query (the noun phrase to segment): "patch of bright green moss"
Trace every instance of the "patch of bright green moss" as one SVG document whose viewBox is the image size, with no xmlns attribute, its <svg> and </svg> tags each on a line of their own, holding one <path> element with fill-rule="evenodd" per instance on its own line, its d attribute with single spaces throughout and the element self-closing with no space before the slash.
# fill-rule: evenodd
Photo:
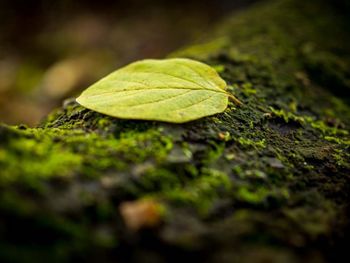
<svg viewBox="0 0 350 263">
<path fill-rule="evenodd" d="M 211 169 L 204 169 L 199 177 L 189 181 L 182 186 L 178 186 L 172 189 L 167 190 L 162 193 L 160 193 L 160 197 L 164 198 L 168 201 L 173 202 L 178 205 L 190 205 L 195 207 L 201 215 L 206 215 L 208 211 L 217 200 L 231 189 L 231 182 L 228 176 L 224 173 L 220 171 Z"/>
<path fill-rule="evenodd" d="M 247 138 L 239 137 L 237 141 L 238 141 L 240 145 L 245 146 L 243 147 L 251 146 L 258 149 L 265 148 L 266 146 L 266 140 L 264 139 L 256 141 Z"/>
<path fill-rule="evenodd" d="M 334 127 L 329 127 L 325 122 L 320 120 L 315 121 L 311 121 L 313 120 L 309 118 L 308 120 L 313 128 L 318 130 L 322 132 L 325 135 L 347 135 L 350 133 L 346 130 L 341 129 Z"/>
<path fill-rule="evenodd" d="M 272 107 L 270 107 L 270 109 L 274 116 L 281 118 L 287 123 L 291 120 L 302 124 L 303 122 L 304 124 L 305 120 L 302 116 L 298 116 L 294 114 L 291 112 L 287 112 L 282 109 L 278 110 Z"/>
<path fill-rule="evenodd" d="M 96 171 L 106 170 L 112 168 L 120 170 L 126 167 L 128 162 L 139 163 L 151 158 L 157 163 L 163 160 L 172 147 L 172 142 L 168 137 L 161 135 L 159 131 L 154 130 L 144 133 L 137 132 L 121 134 L 119 139 L 117 140 L 112 136 L 106 138 L 96 133 L 86 133 L 81 130 L 76 130 L 70 133 L 65 129 L 51 128 L 53 129 L 28 129 L 20 132 L 24 137 L 11 139 L 6 143 L 6 151 L 1 149 L 0 156 L 0 162 L 2 169 L 0 177 L 1 183 L 13 183 L 17 181 L 31 185 L 35 188 L 39 181 L 54 178 L 60 178 L 65 180 L 77 174 L 81 174 L 85 176 L 90 176 L 97 173 Z"/>
<path fill-rule="evenodd" d="M 21 138 L 19 139 L 11 140 L 6 151 L 1 158 L 0 163 L 2 170 L 0 177 L 0 184 L 4 184 L 16 182 L 29 185 L 35 188 L 37 186 L 37 182 L 42 179 L 48 179 L 52 177 L 64 178 L 68 178 L 76 173 L 81 166 L 82 160 L 81 156 L 66 149 L 60 145 L 54 144 L 50 138 L 47 138 L 42 141 L 38 142 L 30 138 Z"/>
<path fill-rule="evenodd" d="M 331 136 L 325 136 L 325 138 L 324 136 L 325 140 L 332 142 L 334 142 L 338 144 L 349 146 L 350 146 L 350 140 L 346 140 Z"/>
</svg>

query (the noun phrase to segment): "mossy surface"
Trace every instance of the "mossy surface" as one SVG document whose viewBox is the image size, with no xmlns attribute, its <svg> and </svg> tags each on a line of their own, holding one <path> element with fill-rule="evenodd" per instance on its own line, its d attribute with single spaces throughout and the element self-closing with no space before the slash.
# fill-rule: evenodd
<svg viewBox="0 0 350 263">
<path fill-rule="evenodd" d="M 187 259 L 210 262 L 336 262 L 344 252 L 349 238 L 350 162 L 349 141 L 350 109 L 348 102 L 350 56 L 347 20 L 336 7 L 324 1 L 288 1 L 261 3 L 223 23 L 211 42 L 179 51 L 175 55 L 198 59 L 215 67 L 229 85 L 229 90 L 244 103 L 240 108 L 231 103 L 224 113 L 180 125 L 157 122 L 118 120 L 85 109 L 72 100 L 66 101 L 62 108 L 52 113 L 38 128 L 0 126 L 0 258 L 2 262 L 66 262 L 75 261 L 98 262 L 168 262 Z M 163 211 L 158 226 L 134 232 L 127 228 L 119 207 L 123 202 L 145 199 L 161 204 Z"/>
</svg>

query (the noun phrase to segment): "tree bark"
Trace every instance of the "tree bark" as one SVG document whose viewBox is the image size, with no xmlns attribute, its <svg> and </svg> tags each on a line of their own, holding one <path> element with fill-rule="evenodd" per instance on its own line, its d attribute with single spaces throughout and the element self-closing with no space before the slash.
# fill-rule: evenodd
<svg viewBox="0 0 350 263">
<path fill-rule="evenodd" d="M 244 103 L 239 108 L 232 103 L 224 113 L 180 125 L 157 122 L 120 120 L 96 113 L 79 106 L 73 99 L 67 100 L 61 108 L 49 115 L 39 127 L 29 128 L 23 125 L 12 127 L 2 124 L 0 130 L 0 262 L 171 262 L 181 260 L 212 262 L 340 262 L 349 241 L 350 143 L 349 133 L 350 115 L 349 98 L 350 78 L 349 22 L 347 16 L 349 5 L 341 1 L 304 1 L 282 0 L 260 3 L 225 20 L 204 44 L 194 45 L 174 53 L 169 56 L 194 58 L 215 67 L 229 85 L 229 90 Z"/>
</svg>

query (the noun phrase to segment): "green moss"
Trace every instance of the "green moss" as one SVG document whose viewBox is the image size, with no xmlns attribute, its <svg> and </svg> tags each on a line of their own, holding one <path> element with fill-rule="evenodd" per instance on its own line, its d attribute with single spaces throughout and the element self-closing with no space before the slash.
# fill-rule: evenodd
<svg viewBox="0 0 350 263">
<path fill-rule="evenodd" d="M 80 155 L 71 152 L 60 145 L 54 144 L 48 137 L 39 143 L 30 138 L 22 138 L 20 139 L 11 140 L 7 147 L 8 151 L 3 152 L 0 162 L 2 168 L 2 172 L 0 176 L 0 184 L 6 184 L 16 182 L 20 182 L 29 186 L 38 187 L 37 182 L 46 178 L 56 177 L 64 179 L 68 179 L 76 173 L 81 166 L 82 158 Z"/>
<path fill-rule="evenodd" d="M 309 118 L 308 120 L 313 128 L 318 130 L 322 132 L 325 135 L 348 135 L 349 133 L 347 130 L 341 129 L 334 127 L 329 127 L 325 122 L 320 120 L 316 121 L 311 121 L 313 120 Z"/>
<path fill-rule="evenodd" d="M 245 147 L 253 146 L 253 147 L 258 149 L 265 148 L 266 146 L 265 142 L 267 141 L 264 139 L 257 141 L 255 141 L 251 139 L 240 137 L 239 136 L 238 140 L 237 140 L 239 144 Z"/>
<path fill-rule="evenodd" d="M 231 182 L 227 175 L 220 171 L 211 169 L 203 169 L 199 177 L 194 179 L 190 181 L 184 185 L 175 187 L 172 189 L 163 189 L 165 190 L 160 196 L 171 202 L 176 204 L 178 206 L 189 205 L 195 207 L 199 213 L 203 216 L 207 215 L 208 211 L 211 209 L 215 202 L 219 200 L 221 196 L 223 196 L 230 191 L 231 187 Z"/>
<path fill-rule="evenodd" d="M 350 154 L 346 152 L 343 150 L 336 149 L 334 154 L 333 155 L 333 156 L 335 160 L 337 165 L 340 166 L 350 168 Z"/>
<path fill-rule="evenodd" d="M 252 87 L 254 86 L 250 83 L 243 83 L 241 87 L 242 89 L 243 94 L 244 94 L 248 97 L 257 93 L 257 90 Z"/>
<path fill-rule="evenodd" d="M 330 203 L 325 200 L 322 200 L 324 203 L 323 207 L 314 207 L 316 208 L 307 207 L 304 209 L 297 208 L 285 209 L 284 213 L 292 223 L 303 231 L 309 237 L 307 238 L 315 239 L 319 236 L 326 235 L 330 230 L 329 222 L 333 216 L 335 216 L 334 206 Z"/>
<path fill-rule="evenodd" d="M 96 170 L 107 170 L 113 168 L 121 170 L 126 168 L 129 162 L 139 163 L 151 158 L 154 162 L 161 162 L 172 148 L 172 143 L 170 138 L 161 135 L 159 131 L 155 130 L 151 130 L 146 133 L 135 132 L 131 133 L 121 133 L 119 139 L 115 140 L 113 136 L 104 137 L 96 133 L 86 133 L 81 130 L 69 131 L 65 128 L 63 129 L 53 128 L 51 129 L 27 129 L 20 132 L 24 137 L 19 139 L 15 138 L 9 140 L 6 144 L 7 150 L 0 151 L 0 163 L 2 167 L 2 172 L 0 176 L 0 180 L 1 184 L 20 182 L 34 188 L 39 187 L 43 179 L 58 178 L 62 180 L 70 180 L 73 175 L 80 174 L 89 177 L 97 175 Z"/>
<path fill-rule="evenodd" d="M 262 179 L 266 179 L 267 177 L 266 173 L 262 171 L 255 169 L 245 170 L 239 165 L 237 165 L 233 167 L 232 170 L 234 173 L 236 175 L 243 179 L 246 178 L 253 178 Z"/>
<path fill-rule="evenodd" d="M 268 190 L 263 188 L 259 189 L 256 191 L 250 191 L 248 188 L 242 187 L 238 189 L 237 195 L 238 199 L 253 204 L 257 204 L 263 202 L 266 198 L 268 196 L 269 192 Z"/>
<path fill-rule="evenodd" d="M 270 109 L 274 116 L 281 118 L 287 123 L 290 121 L 294 121 L 299 123 L 301 124 L 305 122 L 305 121 L 304 117 L 295 115 L 291 112 L 287 112 L 282 109 L 278 110 L 273 108 L 274 107 L 270 107 Z"/>
<path fill-rule="evenodd" d="M 200 60 L 207 59 L 209 55 L 213 55 L 219 53 L 222 49 L 223 48 L 229 44 L 228 39 L 224 37 L 221 37 L 214 40 L 208 41 L 210 42 L 194 45 L 192 45 L 171 53 L 168 57 L 192 57 Z"/>
<path fill-rule="evenodd" d="M 350 146 L 350 140 L 344 140 L 336 137 L 330 136 L 325 136 L 325 138 L 324 136 L 325 140 L 332 142 L 334 142 L 338 144 L 347 145 L 345 146 Z"/>
</svg>

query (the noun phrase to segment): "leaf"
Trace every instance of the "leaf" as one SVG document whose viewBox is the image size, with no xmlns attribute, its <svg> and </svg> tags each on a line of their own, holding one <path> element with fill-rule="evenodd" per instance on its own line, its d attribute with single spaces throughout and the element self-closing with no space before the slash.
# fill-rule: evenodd
<svg viewBox="0 0 350 263">
<path fill-rule="evenodd" d="M 225 110 L 228 104 L 228 97 L 232 96 L 225 91 L 226 87 L 226 83 L 217 73 L 214 69 L 203 63 L 188 59 L 178 58 L 161 60 L 149 59 L 132 63 L 112 73 L 86 89 L 77 99 L 78 103 L 85 107 L 98 112 L 115 117 L 126 119 L 131 119 L 154 120 L 177 123 L 181 123 L 222 112 Z"/>
</svg>

